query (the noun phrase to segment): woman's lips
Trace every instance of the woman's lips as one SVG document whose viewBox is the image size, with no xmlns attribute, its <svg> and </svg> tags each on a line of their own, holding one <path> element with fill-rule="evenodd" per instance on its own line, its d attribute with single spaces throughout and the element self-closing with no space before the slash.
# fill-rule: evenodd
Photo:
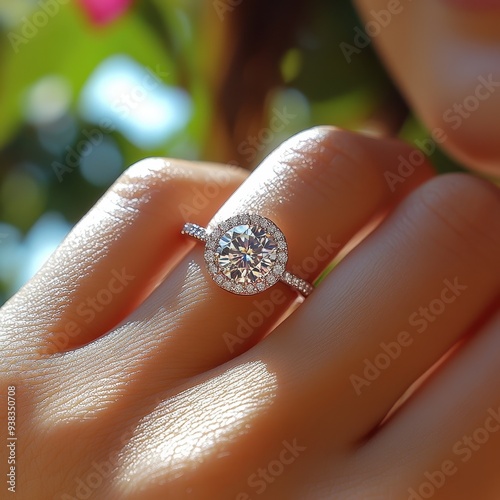
<svg viewBox="0 0 500 500">
<path fill-rule="evenodd" d="M 443 0 L 448 4 L 452 5 L 456 7 L 465 9 L 470 10 L 500 10 L 500 0 Z"/>
</svg>

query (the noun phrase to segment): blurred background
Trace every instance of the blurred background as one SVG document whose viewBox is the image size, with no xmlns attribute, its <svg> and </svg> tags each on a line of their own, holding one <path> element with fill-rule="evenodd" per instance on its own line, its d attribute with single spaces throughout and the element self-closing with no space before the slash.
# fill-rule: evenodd
<svg viewBox="0 0 500 500">
<path fill-rule="evenodd" d="M 129 164 L 148 156 L 167 156 L 232 163 L 251 170 L 275 146 L 298 131 L 322 123 L 378 134 L 397 135 L 412 143 L 426 136 L 426 132 L 411 114 L 378 61 L 349 1 L 237 0 L 0 0 L 0 305 L 16 292 L 37 270 L 75 224 Z M 459 167 L 438 150 L 430 159 L 440 171 L 455 170 Z"/>
</svg>

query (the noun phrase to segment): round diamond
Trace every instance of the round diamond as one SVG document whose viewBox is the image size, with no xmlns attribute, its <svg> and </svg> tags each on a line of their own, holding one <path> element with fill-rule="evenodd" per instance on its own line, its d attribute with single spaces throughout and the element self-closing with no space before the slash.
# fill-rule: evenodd
<svg viewBox="0 0 500 500">
<path fill-rule="evenodd" d="M 264 228 L 257 224 L 241 224 L 231 228 L 220 238 L 216 252 L 219 270 L 234 282 L 246 285 L 262 280 L 272 269 L 276 261 L 278 250 L 277 243 L 271 234 Z"/>
</svg>

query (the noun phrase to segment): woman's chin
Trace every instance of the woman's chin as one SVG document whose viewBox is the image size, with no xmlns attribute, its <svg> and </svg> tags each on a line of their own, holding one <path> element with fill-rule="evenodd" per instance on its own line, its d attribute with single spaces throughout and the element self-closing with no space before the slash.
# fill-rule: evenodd
<svg viewBox="0 0 500 500">
<path fill-rule="evenodd" d="M 499 138 L 494 139 L 490 137 L 478 137 L 476 132 L 468 136 L 463 133 L 458 133 L 450 136 L 446 142 L 442 144 L 442 148 L 446 152 L 463 166 L 497 180 L 500 180 L 500 156 L 499 151 L 500 149 Z"/>
<path fill-rule="evenodd" d="M 495 178 L 500 180 L 500 141 L 498 121 L 496 117 L 500 117 L 500 100 L 492 98 L 490 102 L 473 113 L 466 113 L 465 107 L 462 111 L 462 116 L 458 113 L 444 115 L 440 113 L 432 117 L 432 111 L 422 118 L 437 146 L 443 150 L 464 167 Z M 428 154 L 432 151 L 431 143 L 428 147 L 429 151 L 423 151 Z"/>
</svg>

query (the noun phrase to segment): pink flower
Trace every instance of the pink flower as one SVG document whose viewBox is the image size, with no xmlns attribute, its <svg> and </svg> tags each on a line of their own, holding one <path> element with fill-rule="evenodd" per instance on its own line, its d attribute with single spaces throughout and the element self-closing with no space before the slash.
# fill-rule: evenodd
<svg viewBox="0 0 500 500">
<path fill-rule="evenodd" d="M 122 15 L 130 6 L 133 0 L 79 0 L 79 2 L 93 23 L 99 25 L 104 25 L 113 21 Z"/>
</svg>

